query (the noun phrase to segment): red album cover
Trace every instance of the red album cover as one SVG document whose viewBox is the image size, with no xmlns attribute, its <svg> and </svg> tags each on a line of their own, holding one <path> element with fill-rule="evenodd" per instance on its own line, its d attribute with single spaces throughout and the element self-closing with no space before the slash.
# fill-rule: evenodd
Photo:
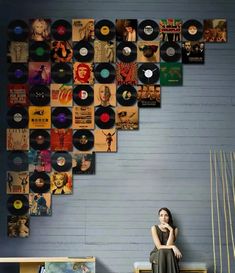
<svg viewBox="0 0 235 273">
<path fill-rule="evenodd" d="M 94 82 L 93 64 L 89 63 L 83 63 L 75 62 L 73 65 L 73 74 L 74 84 L 93 84 Z"/>
<path fill-rule="evenodd" d="M 7 141 L 6 146 L 7 150 L 29 150 L 29 129 L 12 129 L 8 128 L 7 131 L 7 135 L 6 139 Z"/>
<path fill-rule="evenodd" d="M 181 33 L 182 23 L 181 19 L 174 19 L 170 18 L 168 19 L 161 19 L 160 22 L 160 40 L 163 41 L 170 41 L 168 42 L 177 41 L 181 41 Z"/>
<path fill-rule="evenodd" d="M 135 85 L 137 84 L 137 63 L 128 63 L 118 62 L 116 68 L 116 74 L 117 84 L 120 85 L 124 84 Z"/>
<path fill-rule="evenodd" d="M 54 151 L 72 151 L 73 149 L 73 140 L 72 142 L 73 130 L 71 129 L 57 129 L 53 128 L 52 130 L 51 128 L 51 150 Z"/>
<path fill-rule="evenodd" d="M 20 104 L 23 106 L 28 106 L 29 104 L 29 90 L 27 85 L 25 84 L 9 84 L 8 87 L 7 102 L 7 106 L 10 107 L 11 107 L 16 104 Z"/>
</svg>

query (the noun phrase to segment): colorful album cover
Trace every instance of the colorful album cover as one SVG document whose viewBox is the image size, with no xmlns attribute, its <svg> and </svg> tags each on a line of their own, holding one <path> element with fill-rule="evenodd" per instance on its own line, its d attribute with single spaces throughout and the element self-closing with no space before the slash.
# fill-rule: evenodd
<svg viewBox="0 0 235 273">
<path fill-rule="evenodd" d="M 160 68 L 160 82 L 161 86 L 181 86 L 183 83 L 183 77 L 182 64 L 180 63 L 161 63 Z"/>
<path fill-rule="evenodd" d="M 119 130 L 138 130 L 139 128 L 139 118 L 138 107 L 134 106 L 130 107 L 124 107 L 118 106 L 120 107 L 116 107 L 116 128 Z"/>
<path fill-rule="evenodd" d="M 52 129 L 51 130 L 51 150 L 54 151 L 72 151 L 73 149 L 73 143 L 72 138 L 73 134 L 73 130 L 69 128 L 70 129 L 58 129 L 54 128 Z"/>
<path fill-rule="evenodd" d="M 23 172 L 7 172 L 7 191 L 6 189 L 7 194 L 25 194 L 29 193 L 29 173 L 25 171 Z"/>
<path fill-rule="evenodd" d="M 88 63 L 83 63 L 75 62 L 73 65 L 73 74 L 74 84 L 93 84 L 94 80 L 93 65 L 94 64 Z"/>
<path fill-rule="evenodd" d="M 29 80 L 29 84 L 33 84 L 31 85 L 38 84 L 46 85 L 50 84 L 51 80 L 51 64 L 48 62 L 29 62 L 29 76 L 28 74 Z"/>
<path fill-rule="evenodd" d="M 51 21 L 50 19 L 36 18 L 35 19 L 31 19 L 29 20 L 30 32 L 30 39 L 36 41 L 43 41 L 50 40 L 50 27 Z"/>
<path fill-rule="evenodd" d="M 95 151 L 98 152 L 116 152 L 117 150 L 117 131 L 114 129 L 106 129 L 100 130 L 102 129 L 96 129 L 95 131 L 94 129 L 95 141 Z"/>
<path fill-rule="evenodd" d="M 81 273 L 95 273 L 95 263 L 93 262 L 46 262 L 45 265 L 46 273 L 74 273 L 72 272 Z"/>
<path fill-rule="evenodd" d="M 161 19 L 160 22 L 159 27 L 160 25 L 160 40 L 163 41 L 181 41 L 181 33 L 182 23 L 181 19 L 174 19 L 171 18 L 167 19 Z"/>
<path fill-rule="evenodd" d="M 94 152 L 90 153 L 82 153 L 78 151 L 74 151 L 73 154 L 73 168 L 72 170 L 73 174 L 95 174 L 95 154 Z"/>
<path fill-rule="evenodd" d="M 98 83 L 94 85 L 94 105 L 97 107 L 102 107 L 100 106 L 107 107 L 115 107 L 116 105 L 116 84 L 98 84 Z"/>
<path fill-rule="evenodd" d="M 30 149 L 28 153 L 28 157 L 29 169 L 30 172 L 38 171 L 39 172 L 50 172 L 51 170 L 51 151 L 47 150 L 38 150 Z"/>
<path fill-rule="evenodd" d="M 51 127 L 51 107 L 49 106 L 42 106 L 44 107 L 36 106 L 29 106 L 28 113 L 29 111 L 29 128 L 32 129 L 50 129 Z"/>
<path fill-rule="evenodd" d="M 14 41 L 10 41 L 8 42 L 8 46 L 7 59 L 8 63 L 27 63 L 28 61 L 28 43 L 26 42 Z"/>
<path fill-rule="evenodd" d="M 29 216 L 15 216 L 9 215 L 7 219 L 7 229 L 8 237 L 13 238 L 19 238 L 17 237 L 24 238 L 29 237 Z"/>
<path fill-rule="evenodd" d="M 52 214 L 51 205 L 51 193 L 30 193 L 29 196 L 29 214 L 32 216 L 49 216 Z"/>
<path fill-rule="evenodd" d="M 7 102 L 7 106 L 10 107 L 14 106 L 16 104 L 20 104 L 23 106 L 28 106 L 29 104 L 29 96 L 28 85 L 24 84 L 9 84 L 8 87 Z"/>
<path fill-rule="evenodd" d="M 137 80 L 137 63 L 128 63 L 118 62 L 116 66 L 116 75 L 117 83 L 118 85 L 127 84 L 132 85 L 136 85 L 138 81 Z"/>
<path fill-rule="evenodd" d="M 53 107 L 58 106 L 72 106 L 73 102 L 73 90 L 72 85 L 62 84 L 55 84 L 55 83 L 50 85 L 50 90 L 51 94 L 50 99 L 51 97 L 51 104 L 49 104 Z"/>
<path fill-rule="evenodd" d="M 116 59 L 116 43 L 113 41 L 105 41 L 95 40 L 94 43 L 94 62 L 97 63 L 114 63 Z"/>
<path fill-rule="evenodd" d="M 9 129 L 8 127 L 7 131 L 7 135 L 6 140 L 7 140 L 7 144 L 6 146 L 7 150 L 28 150 L 29 148 L 29 129 Z"/>
<path fill-rule="evenodd" d="M 137 61 L 142 63 L 147 62 L 160 62 L 160 44 L 159 42 L 151 41 L 139 41 L 137 44 Z"/>
<path fill-rule="evenodd" d="M 94 28 L 95 30 L 94 23 L 94 19 L 73 19 L 72 22 L 72 40 L 75 41 L 92 41 L 95 39 L 95 35 Z"/>
<path fill-rule="evenodd" d="M 186 41 L 182 43 L 182 63 L 185 64 L 204 64 L 205 56 L 205 44 L 204 42 L 192 41 Z"/>
<path fill-rule="evenodd" d="M 158 108 L 161 107 L 161 92 L 160 85 L 138 85 L 137 93 L 138 107 L 154 107 Z"/>
<path fill-rule="evenodd" d="M 72 172 L 52 172 L 51 175 L 50 180 L 51 178 L 51 193 L 55 195 L 70 194 L 72 194 Z"/>
<path fill-rule="evenodd" d="M 128 41 L 135 42 L 137 39 L 137 20 L 135 19 L 117 19 L 116 22 L 116 37 L 117 41 Z"/>
<path fill-rule="evenodd" d="M 227 23 L 226 19 L 206 19 L 208 20 L 204 20 L 204 28 L 203 37 L 205 42 L 211 42 L 220 43 L 227 42 Z"/>
<path fill-rule="evenodd" d="M 73 129 L 94 129 L 94 106 L 74 106 L 73 109 L 73 126 L 72 124 Z"/>
<path fill-rule="evenodd" d="M 54 62 L 72 62 L 73 53 L 72 44 L 71 42 L 67 41 L 52 41 L 51 44 L 51 61 Z"/>
</svg>

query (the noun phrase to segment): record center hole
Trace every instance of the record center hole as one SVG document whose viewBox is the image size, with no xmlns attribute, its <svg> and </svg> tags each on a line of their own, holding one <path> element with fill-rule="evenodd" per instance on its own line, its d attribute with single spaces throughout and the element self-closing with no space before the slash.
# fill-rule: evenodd
<svg viewBox="0 0 235 273">
<path fill-rule="evenodd" d="M 83 90 L 81 90 L 78 95 L 80 99 L 83 99 L 81 100 L 87 99 L 88 95 L 87 91 Z"/>
<path fill-rule="evenodd" d="M 145 77 L 150 78 L 153 76 L 153 72 L 149 69 L 147 69 L 144 73 Z"/>
<path fill-rule="evenodd" d="M 80 55 L 82 56 L 86 56 L 88 53 L 88 52 L 87 48 L 83 47 L 79 50 Z"/>
<path fill-rule="evenodd" d="M 57 158 L 57 162 L 56 160 L 58 166 L 64 166 L 66 161 L 64 157 L 61 156 Z"/>
<path fill-rule="evenodd" d="M 174 56 L 176 52 L 174 48 L 173 47 L 169 47 L 168 49 L 167 47 L 166 54 L 169 56 Z"/>
<path fill-rule="evenodd" d="M 107 113 L 102 113 L 100 117 L 100 120 L 105 123 L 107 123 L 110 119 L 110 115 Z"/>
<path fill-rule="evenodd" d="M 144 29 L 144 33 L 147 35 L 151 35 L 153 33 L 153 29 L 152 26 L 148 25 L 150 26 L 145 26 Z"/>
<path fill-rule="evenodd" d="M 21 209 L 23 206 L 23 202 L 20 200 L 15 200 L 13 204 L 13 207 L 16 209 Z"/>
<path fill-rule="evenodd" d="M 60 113 L 57 117 L 57 119 L 59 122 L 63 122 L 63 124 L 66 120 L 66 115 L 64 113 Z"/>
<path fill-rule="evenodd" d="M 23 118 L 23 116 L 19 113 L 15 113 L 13 117 L 14 121 L 17 122 L 21 122 Z"/>
</svg>

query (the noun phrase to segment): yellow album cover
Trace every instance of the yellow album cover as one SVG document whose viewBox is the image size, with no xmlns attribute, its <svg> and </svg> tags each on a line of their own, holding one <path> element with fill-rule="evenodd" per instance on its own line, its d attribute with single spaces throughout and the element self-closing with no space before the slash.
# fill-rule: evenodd
<svg viewBox="0 0 235 273">
<path fill-rule="evenodd" d="M 101 106 L 105 107 L 109 106 L 110 107 L 115 107 L 116 105 L 116 84 L 98 84 L 98 83 L 94 85 L 94 103 L 96 107 L 101 107 Z"/>
<path fill-rule="evenodd" d="M 95 40 L 94 43 L 94 62 L 97 63 L 114 63 L 116 60 L 116 43 L 113 41 L 105 41 Z"/>
<path fill-rule="evenodd" d="M 116 107 L 116 128 L 119 130 L 138 130 L 139 128 L 139 120 L 138 107 L 134 106 L 130 107 L 124 107 L 118 106 L 120 107 Z"/>
<path fill-rule="evenodd" d="M 73 129 L 94 129 L 94 106 L 74 106 L 73 109 Z"/>
<path fill-rule="evenodd" d="M 93 41 L 95 38 L 95 34 L 94 19 L 73 19 L 72 22 L 72 40 L 75 41 Z"/>
<path fill-rule="evenodd" d="M 117 131 L 114 129 L 106 129 L 102 130 L 100 129 L 96 129 L 95 131 L 94 129 L 95 143 L 95 151 L 98 152 L 117 152 Z"/>
<path fill-rule="evenodd" d="M 29 106 L 28 113 L 29 111 L 29 128 L 32 129 L 50 129 L 51 127 L 51 107 L 49 106 L 42 106 L 44 107 L 36 106 Z"/>
<path fill-rule="evenodd" d="M 94 82 L 93 64 L 89 63 L 83 63 L 75 62 L 73 65 L 73 74 L 74 84 L 93 84 Z"/>
<path fill-rule="evenodd" d="M 72 85 L 62 84 L 52 84 L 50 85 L 51 97 L 51 105 L 52 107 L 59 106 L 72 106 L 73 102 L 73 90 Z"/>
<path fill-rule="evenodd" d="M 139 41 L 137 44 L 137 61 L 140 62 L 160 62 L 160 42 L 152 41 Z"/>
<path fill-rule="evenodd" d="M 29 193 L 29 173 L 25 171 L 23 172 L 14 172 L 10 171 L 12 172 L 7 172 L 7 191 L 6 189 L 7 194 L 25 194 Z"/>
<path fill-rule="evenodd" d="M 6 146 L 7 150 L 29 150 L 29 129 L 9 129 L 8 127 L 7 131 L 7 135 L 6 139 L 7 141 Z"/>
<path fill-rule="evenodd" d="M 50 177 L 51 183 L 51 193 L 55 195 L 70 194 L 72 194 L 72 173 L 71 171 L 69 172 L 52 172 Z"/>
</svg>

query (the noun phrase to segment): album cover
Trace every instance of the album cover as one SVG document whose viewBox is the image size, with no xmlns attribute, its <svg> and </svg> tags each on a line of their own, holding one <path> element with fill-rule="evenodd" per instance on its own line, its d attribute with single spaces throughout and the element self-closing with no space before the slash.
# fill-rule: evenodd
<svg viewBox="0 0 235 273">
<path fill-rule="evenodd" d="M 92 85 L 94 82 L 93 64 L 89 63 L 83 63 L 75 62 L 73 65 L 73 76 L 74 84 L 88 84 Z"/>
<path fill-rule="evenodd" d="M 170 41 L 168 42 L 177 41 L 181 41 L 181 35 L 182 23 L 181 19 L 174 19 L 171 18 L 167 19 L 161 19 L 159 24 L 160 26 L 160 40 L 163 41 Z"/>
<path fill-rule="evenodd" d="M 98 152 L 116 152 L 117 150 L 117 131 L 114 129 L 96 129 L 95 131 L 94 129 L 95 141 L 95 151 Z"/>
<path fill-rule="evenodd" d="M 115 107 L 116 105 L 116 84 L 100 84 L 96 83 L 94 86 L 94 105 L 97 107 L 102 107 L 100 106 L 107 107 Z"/>
<path fill-rule="evenodd" d="M 72 62 L 73 55 L 72 42 L 66 41 L 52 41 L 51 44 L 51 61 L 54 62 Z"/>
<path fill-rule="evenodd" d="M 161 92 L 160 85 L 138 85 L 137 93 L 138 107 L 154 107 L 158 108 L 161 107 Z"/>
<path fill-rule="evenodd" d="M 70 273 L 74 272 L 79 273 L 95 273 L 95 263 L 93 262 L 46 262 L 45 265 L 46 273 Z"/>
<path fill-rule="evenodd" d="M 73 154 L 73 171 L 72 169 L 73 174 L 95 174 L 95 154 L 94 152 L 90 153 L 83 153 L 79 151 L 74 151 Z"/>
<path fill-rule="evenodd" d="M 183 83 L 183 77 L 182 64 L 180 63 L 161 63 L 160 68 L 160 82 L 161 86 L 181 86 Z"/>
<path fill-rule="evenodd" d="M 116 37 L 117 41 L 128 41 L 135 42 L 137 39 L 137 20 L 135 19 L 117 19 L 116 22 Z"/>
<path fill-rule="evenodd" d="M 185 64 L 204 64 L 205 56 L 205 44 L 204 42 L 190 41 L 186 41 L 182 43 L 182 63 Z"/>
<path fill-rule="evenodd" d="M 25 194 L 29 193 L 29 173 L 26 171 L 22 172 L 7 172 L 7 191 L 6 189 L 7 194 Z"/>
<path fill-rule="evenodd" d="M 54 128 L 52 129 L 51 130 L 51 150 L 54 151 L 72 151 L 73 147 L 72 140 L 73 130 L 69 128 L 67 129 L 58 129 Z"/>
<path fill-rule="evenodd" d="M 29 130 L 27 129 L 9 129 L 8 127 L 7 132 L 7 137 L 6 135 L 7 144 L 6 146 L 7 150 L 28 150 L 29 148 Z"/>
<path fill-rule="evenodd" d="M 30 193 L 29 196 L 29 214 L 32 216 L 49 216 L 52 214 L 51 205 L 51 193 Z"/>
<path fill-rule="evenodd" d="M 39 107 L 41 106 L 29 106 L 28 110 L 29 114 L 29 128 L 32 129 L 50 129 L 51 127 L 51 107 L 49 106 Z"/>
<path fill-rule="evenodd" d="M 203 37 L 205 42 L 211 42 L 220 43 L 227 42 L 227 23 L 226 19 L 206 19 L 208 20 L 204 20 L 204 33 Z"/>
<path fill-rule="evenodd" d="M 152 41 L 139 41 L 137 44 L 137 61 L 140 62 L 160 62 L 160 53 L 159 55 L 160 49 L 160 42 Z"/>
<path fill-rule="evenodd" d="M 72 194 L 72 172 L 52 172 L 51 175 L 51 193 L 55 195 L 70 194 Z"/>
<path fill-rule="evenodd" d="M 29 216 L 15 216 L 9 215 L 7 219 L 7 231 L 8 237 L 13 238 L 18 238 L 16 237 L 24 238 L 29 237 Z"/>
<path fill-rule="evenodd" d="M 27 42 L 14 41 L 10 41 L 8 42 L 7 53 L 7 59 L 8 63 L 27 63 L 28 61 L 28 51 L 29 51 Z"/>
<path fill-rule="evenodd" d="M 28 106 L 29 104 L 29 98 L 28 93 L 29 95 L 28 89 L 28 85 L 24 84 L 8 84 L 7 102 L 7 105 L 9 108 L 15 105 L 15 104 L 19 104 L 23 106 Z"/>
<path fill-rule="evenodd" d="M 95 38 L 95 34 L 94 19 L 73 19 L 72 22 L 72 40 L 75 41 L 93 41 Z"/>
<path fill-rule="evenodd" d="M 117 84 L 120 85 L 125 84 L 136 85 L 137 83 L 137 63 L 126 63 L 118 62 L 116 66 L 116 74 Z"/>
<path fill-rule="evenodd" d="M 73 129 L 94 129 L 94 106 L 74 106 L 73 109 L 73 126 L 72 124 Z"/>
<path fill-rule="evenodd" d="M 55 83 L 50 85 L 51 99 L 51 104 L 49 104 L 53 107 L 58 106 L 72 106 L 73 102 L 73 90 L 72 85 L 62 84 L 55 84 Z"/>
<path fill-rule="evenodd" d="M 38 150 L 30 149 L 28 153 L 29 171 L 32 172 L 36 171 L 39 172 L 50 172 L 51 170 L 51 151 L 49 150 Z"/>
<path fill-rule="evenodd" d="M 134 106 L 128 107 L 124 107 L 118 106 L 120 107 L 116 107 L 116 129 L 121 130 L 138 130 L 139 128 L 139 118 L 138 107 Z"/>
<path fill-rule="evenodd" d="M 50 27 L 51 21 L 50 19 L 36 18 L 35 19 L 31 19 L 29 20 L 30 34 L 30 39 L 36 41 L 43 41 L 50 40 Z"/>
<path fill-rule="evenodd" d="M 116 57 L 116 43 L 113 41 L 105 41 L 95 40 L 94 43 L 94 62 L 97 63 L 107 63 L 105 62 L 111 63 L 115 63 Z"/>
<path fill-rule="evenodd" d="M 50 84 L 51 80 L 51 64 L 48 62 L 29 62 L 29 73 L 28 77 L 29 84 L 33 84 L 31 85 L 38 84 L 46 85 Z"/>
</svg>

